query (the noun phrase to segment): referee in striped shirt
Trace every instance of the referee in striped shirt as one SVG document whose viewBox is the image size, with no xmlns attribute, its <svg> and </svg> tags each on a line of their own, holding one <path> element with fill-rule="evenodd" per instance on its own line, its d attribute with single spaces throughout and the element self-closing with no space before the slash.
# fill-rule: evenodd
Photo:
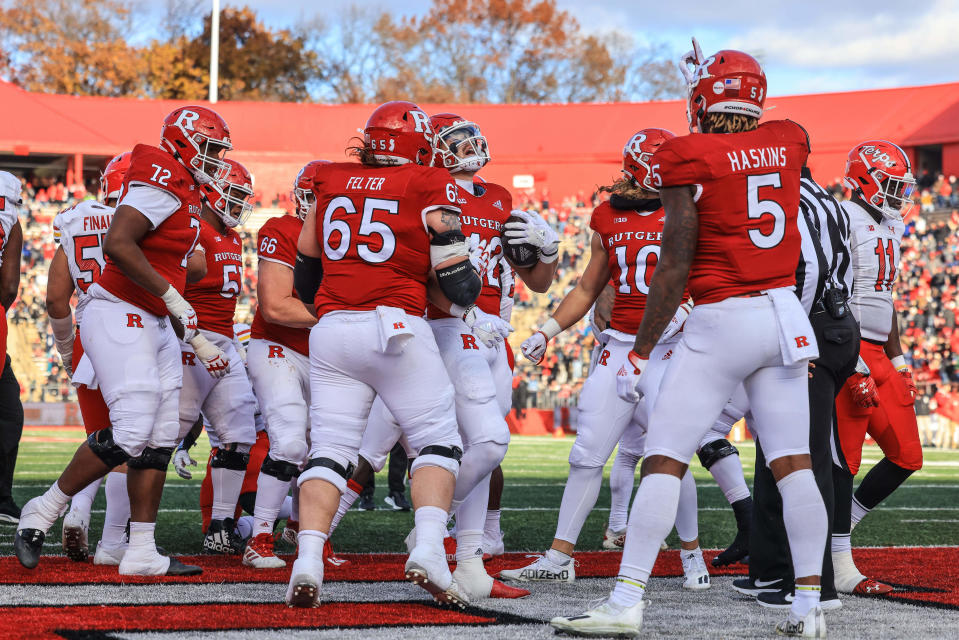
<svg viewBox="0 0 959 640">
<path fill-rule="evenodd" d="M 813 471 L 825 503 L 831 532 L 836 497 L 834 493 L 832 452 L 830 443 L 833 431 L 835 398 L 848 377 L 854 372 L 858 358 L 860 337 L 858 326 L 847 305 L 852 289 L 852 277 L 848 216 L 829 193 L 814 181 L 808 168 L 803 168 L 800 189 L 800 213 L 798 223 L 802 240 L 800 259 L 796 274 L 796 292 L 809 316 L 818 343 L 820 356 L 811 364 L 809 383 L 810 420 L 810 449 Z M 782 513 L 782 502 L 772 474 L 766 465 L 761 443 L 757 443 L 754 501 L 750 538 L 750 577 L 733 583 L 751 589 L 762 606 L 789 608 L 792 596 L 793 574 Z M 840 606 L 834 583 L 829 538 L 824 553 L 821 600 L 825 611 Z M 851 496 L 845 496 L 845 508 L 848 512 Z"/>
</svg>

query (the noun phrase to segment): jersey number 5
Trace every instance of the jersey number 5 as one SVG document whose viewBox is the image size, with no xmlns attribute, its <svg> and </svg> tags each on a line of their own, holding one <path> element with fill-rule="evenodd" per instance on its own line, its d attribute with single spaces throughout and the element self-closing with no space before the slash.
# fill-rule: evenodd
<svg viewBox="0 0 959 640">
<path fill-rule="evenodd" d="M 105 234 L 93 234 L 81 235 L 73 237 L 74 247 L 74 258 L 79 270 L 79 276 L 77 284 L 81 291 L 86 292 L 87 288 L 99 279 L 104 262 L 102 246 L 102 239 Z"/>
<path fill-rule="evenodd" d="M 781 188 L 781 177 L 779 173 L 747 176 L 747 215 L 750 220 L 761 220 L 767 216 L 772 216 L 773 226 L 769 233 L 764 233 L 758 228 L 749 229 L 748 236 L 753 245 L 761 249 L 767 249 L 774 248 L 782 242 L 785 234 L 786 213 L 776 200 L 764 200 L 759 198 L 759 188 L 766 187 L 777 189 Z"/>
</svg>

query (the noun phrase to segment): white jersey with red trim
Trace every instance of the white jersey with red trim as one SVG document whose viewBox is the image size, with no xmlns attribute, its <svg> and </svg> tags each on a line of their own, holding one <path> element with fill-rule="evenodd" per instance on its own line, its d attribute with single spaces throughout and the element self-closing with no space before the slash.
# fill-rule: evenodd
<svg viewBox="0 0 959 640">
<path fill-rule="evenodd" d="M 886 342 L 892 327 L 893 303 L 892 291 L 899 274 L 900 246 L 904 231 L 904 222 L 883 217 L 878 222 L 864 206 L 851 200 L 840 203 L 850 220 L 850 240 L 854 281 L 849 305 L 860 326 L 862 338 L 882 343 Z"/>
<path fill-rule="evenodd" d="M 77 325 L 81 321 L 83 310 L 90 298 L 87 292 L 88 287 L 97 281 L 105 265 L 103 243 L 115 209 L 94 200 L 85 200 L 58 214 L 53 221 L 54 240 L 63 248 L 71 277 L 74 282 L 78 301 L 75 312 Z"/>
</svg>

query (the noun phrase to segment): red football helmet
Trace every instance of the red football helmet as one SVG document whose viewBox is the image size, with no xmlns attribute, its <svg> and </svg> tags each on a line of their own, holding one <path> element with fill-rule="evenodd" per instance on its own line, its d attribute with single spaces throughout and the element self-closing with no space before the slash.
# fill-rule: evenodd
<svg viewBox="0 0 959 640">
<path fill-rule="evenodd" d="M 623 150 L 623 167 L 622 171 L 626 177 L 630 179 L 647 191 L 657 192 L 662 183 L 659 176 L 652 173 L 649 163 L 657 149 L 666 141 L 677 136 L 668 130 L 656 128 L 642 129 L 633 135 L 626 144 Z"/>
<path fill-rule="evenodd" d="M 707 113 L 725 113 L 740 114 L 758 118 L 762 116 L 767 87 L 765 75 L 759 63 L 751 56 L 741 51 L 722 50 L 705 59 L 697 40 L 693 38 L 693 49 L 682 56 L 680 68 L 687 82 L 687 116 L 691 132 L 701 131 L 702 120 Z"/>
<path fill-rule="evenodd" d="M 252 212 L 253 206 L 249 200 L 253 195 L 253 177 L 243 165 L 232 159 L 228 158 L 224 160 L 228 167 L 228 173 L 224 180 L 200 185 L 201 193 L 209 207 L 214 210 L 227 227 L 232 228 L 244 223 Z"/>
<path fill-rule="evenodd" d="M 161 146 L 171 153 L 182 164 L 189 169 L 199 184 L 223 180 L 231 169 L 223 158 L 224 154 L 232 148 L 229 129 L 225 121 L 213 110 L 200 106 L 188 106 L 176 109 L 165 118 L 161 131 Z"/>
<path fill-rule="evenodd" d="M 893 219 L 902 219 L 902 210 L 904 205 L 911 203 L 910 199 L 915 189 L 916 181 L 911 171 L 910 160 L 904 151 L 897 145 L 891 142 L 882 140 L 869 140 L 856 145 L 848 154 L 844 178 L 845 184 L 859 197 L 882 212 L 884 216 Z"/>
<path fill-rule="evenodd" d="M 409 162 L 432 166 L 434 153 L 433 140 L 434 135 L 428 116 L 415 104 L 405 101 L 391 101 L 380 106 L 370 115 L 364 130 L 364 138 L 367 145 L 371 148 L 374 158 L 382 164 L 391 165 L 404 164 Z"/>
<path fill-rule="evenodd" d="M 464 171 L 474 173 L 483 168 L 490 160 L 488 144 L 478 125 L 457 115 L 449 113 L 441 113 L 430 117 L 430 123 L 434 131 L 434 145 L 436 152 L 434 165 L 443 167 L 451 171 Z"/>
<path fill-rule="evenodd" d="M 314 176 L 316 168 L 325 164 L 330 164 L 329 160 L 314 160 L 305 165 L 298 173 L 295 179 L 292 194 L 292 198 L 296 205 L 297 216 L 303 221 L 315 202 L 315 195 L 312 189 Z"/>
<path fill-rule="evenodd" d="M 132 154 L 129 152 L 123 152 L 112 159 L 105 168 L 100 177 L 100 197 L 102 202 L 119 199 L 122 193 L 122 187 L 126 171 L 130 168 Z"/>
</svg>

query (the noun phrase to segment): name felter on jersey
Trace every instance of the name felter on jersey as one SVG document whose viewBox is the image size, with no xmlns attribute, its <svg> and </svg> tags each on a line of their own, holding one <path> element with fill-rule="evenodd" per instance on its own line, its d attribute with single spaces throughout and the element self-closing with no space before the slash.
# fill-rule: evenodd
<svg viewBox="0 0 959 640">
<path fill-rule="evenodd" d="M 76 288 L 77 302 L 75 313 L 76 324 L 81 323 L 83 311 L 89 299 L 87 292 L 88 287 L 98 280 L 106 263 L 103 251 L 103 242 L 114 213 L 114 208 L 92 200 L 87 200 L 79 203 L 59 213 L 53 220 L 54 240 L 63 248 L 67 261 L 69 272 Z"/>
<path fill-rule="evenodd" d="M 178 208 L 162 220 L 150 220 L 154 227 L 138 243 L 145 256 L 153 268 L 181 294 L 185 291 L 187 258 L 192 252 L 199 235 L 201 203 L 198 189 L 192 175 L 168 152 L 148 145 L 137 144 L 131 153 L 131 164 L 125 175 L 119 206 L 132 188 L 142 185 L 167 192 L 179 202 Z M 128 278 L 115 263 L 106 257 L 105 266 L 97 284 L 114 296 L 160 317 L 168 315 L 166 306 L 161 298 L 152 294 Z"/>
<path fill-rule="evenodd" d="M 862 337 L 879 342 L 886 342 L 892 327 L 893 307 L 892 289 L 899 275 L 900 247 L 904 231 L 904 222 L 882 217 L 879 222 L 861 205 L 851 200 L 840 203 L 850 220 L 850 243 L 852 251 L 853 273 L 853 288 L 849 304 L 855 318 L 859 321 Z"/>
<path fill-rule="evenodd" d="M 608 266 L 616 293 L 610 321 L 610 328 L 628 334 L 636 334 L 644 311 L 652 275 L 659 258 L 665 216 L 663 208 L 645 212 L 613 208 L 608 201 L 595 208 L 590 220 L 590 228 L 599 235 L 608 255 Z"/>
<path fill-rule="evenodd" d="M 270 219 L 259 229 L 257 237 L 257 250 L 258 260 L 278 263 L 294 269 L 297 243 L 303 223 L 298 217 L 291 215 L 282 215 Z M 289 327 L 268 322 L 264 317 L 258 305 L 251 329 L 252 338 L 268 340 L 290 348 L 305 356 L 309 356 L 309 329 Z M 293 297 L 299 299 L 294 287 L 292 293 Z"/>
<path fill-rule="evenodd" d="M 461 209 L 460 220 L 463 233 L 466 237 L 469 249 L 470 260 L 482 278 L 483 286 L 475 304 L 482 310 L 493 315 L 500 315 L 503 295 L 502 272 L 510 267 L 504 260 L 501 236 L 503 226 L 508 219 L 512 208 L 512 197 L 506 189 L 496 184 L 474 184 L 475 196 L 462 187 L 458 191 L 458 205 Z M 427 316 L 431 319 L 447 318 L 452 316 L 429 303 Z"/>
<path fill-rule="evenodd" d="M 234 337 L 233 322 L 238 296 L 241 289 L 242 265 L 242 243 L 236 230 L 226 228 L 221 235 L 211 224 L 201 220 L 199 240 L 195 251 L 201 251 L 205 254 L 207 273 L 202 279 L 194 283 L 187 284 L 184 297 L 193 307 L 197 315 L 198 328 L 217 333 L 232 339 Z"/>
</svg>

